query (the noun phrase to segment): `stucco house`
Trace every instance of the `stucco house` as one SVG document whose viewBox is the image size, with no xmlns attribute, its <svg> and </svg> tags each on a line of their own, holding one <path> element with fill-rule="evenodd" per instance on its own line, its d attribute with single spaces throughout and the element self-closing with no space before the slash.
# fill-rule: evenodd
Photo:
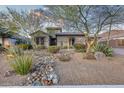
<svg viewBox="0 0 124 93">
<path fill-rule="evenodd" d="M 45 31 L 40 31 L 40 30 L 35 32 L 31 34 L 30 34 L 32 38 L 33 40 L 34 38 L 34 42 L 35 41 L 37 45 L 43 45 L 47 47 L 53 45 L 59 46 L 61 47 L 68 46 L 72 46 L 77 43 L 85 43 L 85 41 L 84 34 L 81 32 L 62 32 L 62 29 L 58 27 L 47 27 L 46 29 L 46 33 Z"/>
<path fill-rule="evenodd" d="M 1 37 L 0 40 L 0 44 L 4 46 L 5 48 L 15 45 L 15 43 L 16 39 L 7 37 Z"/>
<path fill-rule="evenodd" d="M 0 45 L 5 46 L 3 47 L 7 48 L 11 46 L 13 46 L 20 43 L 28 43 L 29 42 L 27 38 L 24 37 L 17 34 L 13 33 L 10 35 L 9 35 L 5 33 L 6 34 L 2 35 L 4 34 L 0 35 Z"/>
<path fill-rule="evenodd" d="M 124 48 L 124 30 L 113 30 L 110 32 L 110 37 L 109 42 L 111 47 L 116 48 Z M 108 35 L 109 33 L 107 32 L 105 32 L 99 35 L 101 38 L 99 40 L 100 43 L 106 43 L 107 39 L 108 39 Z"/>
</svg>

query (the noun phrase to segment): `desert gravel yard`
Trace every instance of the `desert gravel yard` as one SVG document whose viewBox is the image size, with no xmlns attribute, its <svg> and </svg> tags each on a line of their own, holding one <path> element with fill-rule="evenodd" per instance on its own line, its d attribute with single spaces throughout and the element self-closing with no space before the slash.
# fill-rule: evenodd
<svg viewBox="0 0 124 93">
<path fill-rule="evenodd" d="M 82 58 L 82 53 L 77 53 L 73 52 L 75 53 L 71 53 L 71 60 L 67 62 L 63 62 L 59 61 L 57 57 L 56 56 L 55 63 L 55 69 L 59 77 L 59 85 L 84 85 L 103 84 L 124 84 L 124 57 L 122 56 L 118 56 L 110 58 L 106 58 L 109 60 L 102 60 L 99 62 L 95 60 L 87 60 Z M 8 63 L 5 58 L 5 56 L 1 55 L 0 56 L 0 86 L 21 86 L 21 83 L 23 83 L 27 77 L 26 76 L 14 75 L 14 74 L 8 77 L 5 77 L 5 72 L 11 70 L 11 69 Z M 44 55 L 44 53 L 41 54 Z M 57 54 L 54 55 L 57 56 Z"/>
<path fill-rule="evenodd" d="M 56 68 L 58 72 L 59 77 L 60 75 L 60 80 L 59 84 L 62 85 L 80 85 L 85 84 L 83 85 L 92 84 L 90 85 L 95 84 L 110 84 L 108 85 L 113 84 L 124 84 L 124 58 L 123 56 L 119 57 L 118 55 L 118 57 L 108 58 L 109 59 L 103 62 L 102 60 L 99 62 L 98 62 L 95 60 L 86 60 L 82 59 L 82 54 L 80 53 L 75 53 L 71 55 L 72 57 L 71 61 L 69 62 L 56 62 Z"/>
<path fill-rule="evenodd" d="M 10 71 L 11 70 L 10 66 L 5 57 L 6 56 L 0 55 L 0 86 L 20 86 L 21 83 L 25 81 L 26 76 L 22 76 L 13 74 L 13 75 L 9 77 L 5 77 L 5 73 L 6 71 Z"/>
</svg>

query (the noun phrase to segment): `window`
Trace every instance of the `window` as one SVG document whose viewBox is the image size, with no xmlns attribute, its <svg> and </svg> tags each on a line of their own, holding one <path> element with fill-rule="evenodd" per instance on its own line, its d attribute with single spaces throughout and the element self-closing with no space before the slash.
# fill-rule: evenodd
<svg viewBox="0 0 124 93">
<path fill-rule="evenodd" d="M 39 41 L 41 45 L 44 45 L 44 37 L 40 37 L 39 39 L 41 40 Z"/>
<path fill-rule="evenodd" d="M 39 44 L 44 45 L 44 37 L 36 37 L 36 44 Z"/>
<path fill-rule="evenodd" d="M 39 43 L 39 39 L 40 38 L 36 37 L 36 42 L 37 46 Z"/>
</svg>

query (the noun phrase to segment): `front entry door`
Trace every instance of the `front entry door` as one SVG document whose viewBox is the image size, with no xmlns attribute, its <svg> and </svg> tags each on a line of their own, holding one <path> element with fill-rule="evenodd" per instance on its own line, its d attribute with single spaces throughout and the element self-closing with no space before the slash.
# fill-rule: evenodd
<svg viewBox="0 0 124 93">
<path fill-rule="evenodd" d="M 50 37 L 50 41 L 49 39 L 50 43 L 50 45 L 56 45 L 57 43 L 57 42 L 56 38 L 54 38 Z"/>
<path fill-rule="evenodd" d="M 75 39 L 76 38 L 72 37 L 70 38 L 69 39 L 69 46 L 73 46 L 75 43 Z"/>
</svg>

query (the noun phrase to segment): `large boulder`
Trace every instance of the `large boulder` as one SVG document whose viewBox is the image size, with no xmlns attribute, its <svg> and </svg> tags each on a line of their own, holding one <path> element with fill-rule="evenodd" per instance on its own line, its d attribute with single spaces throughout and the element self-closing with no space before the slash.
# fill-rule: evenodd
<svg viewBox="0 0 124 93">
<path fill-rule="evenodd" d="M 14 75 L 15 75 L 15 71 L 11 70 L 13 71 L 6 71 L 4 75 L 4 77 L 8 77 Z"/>
<path fill-rule="evenodd" d="M 66 53 L 61 53 L 58 57 L 60 61 L 65 61 L 63 62 L 67 61 L 66 62 L 71 60 L 70 54 Z"/>
<path fill-rule="evenodd" d="M 106 59 L 106 55 L 102 52 L 95 52 L 94 56 L 97 61 L 104 60 L 102 59 Z"/>
</svg>

